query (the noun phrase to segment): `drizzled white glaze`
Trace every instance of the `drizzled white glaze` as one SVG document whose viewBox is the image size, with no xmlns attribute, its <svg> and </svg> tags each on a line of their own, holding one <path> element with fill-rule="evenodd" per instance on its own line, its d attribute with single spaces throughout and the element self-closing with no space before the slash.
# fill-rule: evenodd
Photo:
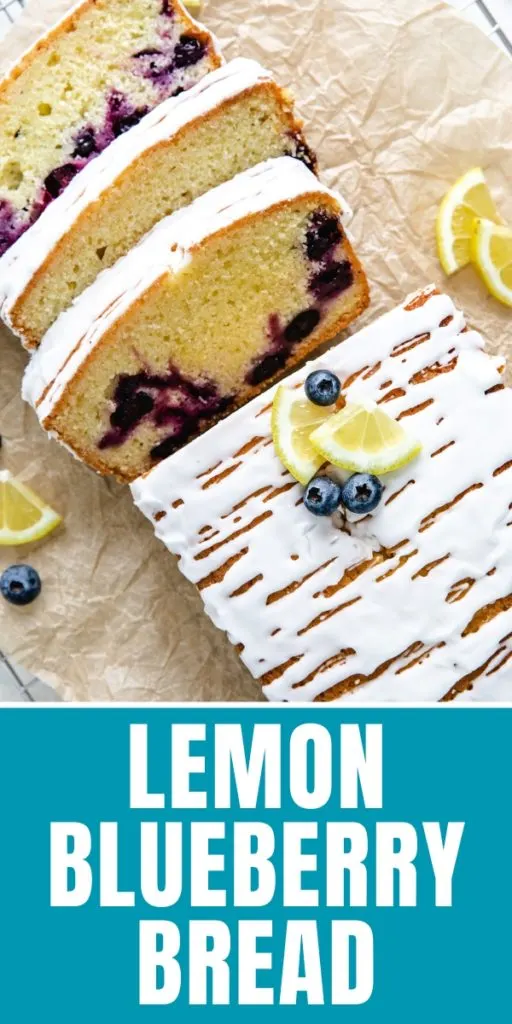
<svg viewBox="0 0 512 1024">
<path fill-rule="evenodd" d="M 55 404 L 83 361 L 103 336 L 106 330 L 164 273 L 177 273 L 190 259 L 193 248 L 209 236 L 250 215 L 269 209 L 283 201 L 314 193 L 320 193 L 334 198 L 343 213 L 349 210 L 343 199 L 318 182 L 314 174 L 299 161 L 290 157 L 281 157 L 260 164 L 212 190 L 157 224 L 130 252 L 112 267 L 102 272 L 96 280 L 53 324 L 27 367 L 23 383 L 23 397 L 34 406 L 43 425 Z"/>
<path fill-rule="evenodd" d="M 179 559 L 180 570 L 200 588 L 207 613 L 235 644 L 243 645 L 242 659 L 255 677 L 263 680 L 266 697 L 278 700 L 312 700 L 339 683 L 348 683 L 344 701 L 438 701 L 459 683 L 463 689 L 458 699 L 503 700 L 512 698 L 512 601 L 494 604 L 512 594 L 512 390 L 502 388 L 497 361 L 484 353 L 481 335 L 464 329 L 464 318 L 448 297 L 430 293 L 426 303 L 415 308 L 399 307 L 289 378 L 288 385 L 300 385 L 312 367 L 332 368 L 345 380 L 358 373 L 346 393 L 378 400 L 404 389 L 382 407 L 421 440 L 424 452 L 412 464 L 384 478 L 386 487 L 382 503 L 372 516 L 351 525 L 349 534 L 308 514 L 300 500 L 302 491 L 280 464 L 271 441 L 270 410 L 274 389 L 259 397 L 132 484 L 134 502 L 153 523 L 157 535 Z M 384 549 L 389 557 L 359 573 L 356 567 Z M 495 606 L 488 622 L 480 627 L 476 614 L 485 606 Z"/>
<path fill-rule="evenodd" d="M 87 165 L 46 209 L 29 231 L 22 235 L 0 260 L 0 315 L 11 329 L 15 329 L 10 317 L 10 312 L 54 247 L 68 232 L 82 213 L 116 182 L 130 164 L 143 153 L 178 134 L 184 126 L 204 116 L 226 101 L 250 89 L 259 83 L 272 80 L 272 76 L 256 62 L 243 58 L 238 58 L 206 75 L 193 87 L 179 96 L 167 99 L 152 110 L 134 127 L 114 140 L 106 150 Z"/>
</svg>

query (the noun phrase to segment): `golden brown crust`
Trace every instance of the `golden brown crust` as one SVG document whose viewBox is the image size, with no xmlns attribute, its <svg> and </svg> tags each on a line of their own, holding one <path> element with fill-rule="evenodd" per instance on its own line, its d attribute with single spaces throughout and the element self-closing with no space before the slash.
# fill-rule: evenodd
<svg viewBox="0 0 512 1024">
<path fill-rule="evenodd" d="M 277 101 L 290 134 L 302 137 L 302 121 L 296 117 L 285 91 L 272 79 L 252 85 L 233 97 L 228 98 L 211 110 L 184 125 L 169 139 L 161 140 L 149 149 L 142 152 L 128 165 L 111 186 L 107 187 L 106 191 L 117 188 L 133 172 L 134 168 L 146 159 L 148 153 L 160 150 L 182 138 L 188 131 L 192 131 L 198 123 L 205 123 L 214 118 L 218 113 L 237 103 L 241 98 L 260 92 L 271 93 Z M 47 271 L 52 261 L 56 258 L 71 233 L 86 231 L 88 222 L 91 216 L 91 208 L 101 201 L 102 193 L 83 211 L 50 251 L 44 261 L 37 269 L 8 314 L 14 331 L 20 336 L 23 346 L 30 351 L 38 347 L 42 339 L 38 337 L 23 319 L 23 307 L 42 277 Z"/>
</svg>

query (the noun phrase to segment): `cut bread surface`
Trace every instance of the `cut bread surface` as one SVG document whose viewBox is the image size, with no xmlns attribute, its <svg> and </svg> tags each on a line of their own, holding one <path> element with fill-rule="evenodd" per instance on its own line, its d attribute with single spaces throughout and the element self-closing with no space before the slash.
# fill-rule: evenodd
<svg viewBox="0 0 512 1024">
<path fill-rule="evenodd" d="M 215 189 L 155 227 L 129 255 L 105 272 L 53 325 L 32 360 L 25 377 L 24 395 L 36 408 L 43 426 L 96 470 L 129 481 L 258 392 L 278 374 L 349 323 L 368 303 L 366 278 L 346 238 L 341 220 L 342 204 L 302 163 L 287 156 L 261 164 Z"/>
<path fill-rule="evenodd" d="M 188 15 L 179 0 L 83 0 L 24 55 L 0 83 L 0 255 L 5 252 L 67 186 L 74 176 L 115 138 L 129 129 L 162 100 L 195 84 L 206 73 L 222 62 L 211 34 Z"/>
<path fill-rule="evenodd" d="M 384 496 L 374 513 L 358 521 L 313 517 L 302 504 L 303 488 L 284 471 L 271 441 L 272 391 L 261 396 L 132 484 L 133 498 L 169 550 L 179 558 L 180 571 L 199 588 L 207 612 L 217 626 L 226 632 L 269 699 L 289 701 L 503 701 L 512 698 L 512 565 L 510 493 L 512 442 L 504 425 L 512 418 L 512 392 L 501 381 L 502 361 L 484 354 L 482 336 L 466 327 L 463 316 L 450 299 L 428 288 L 291 376 L 288 385 L 300 388 L 311 369 L 328 368 L 340 376 L 343 394 L 376 401 L 423 443 L 420 458 L 383 478 Z"/>
<path fill-rule="evenodd" d="M 300 123 L 294 115 L 290 98 L 256 62 L 239 58 L 207 75 L 188 92 L 163 102 L 128 133 L 113 141 L 108 151 L 89 164 L 45 211 L 31 230 L 22 236 L 0 263 L 0 300 L 2 316 L 27 347 L 35 347 L 61 312 L 106 268 L 128 252 L 160 219 L 170 214 L 210 189 L 268 158 L 299 152 L 314 166 L 314 158 L 303 139 Z"/>
</svg>

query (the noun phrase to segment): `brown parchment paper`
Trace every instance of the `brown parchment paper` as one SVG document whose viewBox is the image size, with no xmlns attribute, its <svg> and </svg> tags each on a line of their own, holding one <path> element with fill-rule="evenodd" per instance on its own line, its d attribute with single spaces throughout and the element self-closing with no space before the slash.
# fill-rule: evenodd
<svg viewBox="0 0 512 1024">
<path fill-rule="evenodd" d="M 509 352 L 512 314 L 489 297 L 471 269 L 446 282 L 435 257 L 434 220 L 439 200 L 456 177 L 475 164 L 484 165 L 501 210 L 512 222 L 512 64 L 488 39 L 445 6 L 422 0 L 207 0 L 202 17 L 218 36 L 227 58 L 242 54 L 258 59 L 294 90 L 314 146 L 318 149 L 324 181 L 339 187 L 357 212 L 351 228 L 372 285 L 372 306 L 358 326 L 396 304 L 407 292 L 434 280 L 449 291 L 487 338 L 491 350 Z M 5 328 L 0 333 L 0 433 L 4 436 L 0 462 L 31 484 L 64 515 L 65 526 L 34 549 L 0 549 L 0 569 L 17 560 L 30 560 L 43 578 L 43 595 L 26 610 L 0 606 L 0 648 L 54 686 L 64 698 L 78 700 L 260 700 L 260 689 L 240 663 L 225 636 L 207 620 L 195 589 L 181 577 L 174 560 L 154 537 L 151 526 L 132 505 L 128 490 L 94 475 L 43 434 L 31 409 L 20 402 L 19 386 L 27 355 Z M 28 10 L 7 39 L 0 54 L 0 72 L 70 5 L 66 0 L 31 0 Z"/>
</svg>

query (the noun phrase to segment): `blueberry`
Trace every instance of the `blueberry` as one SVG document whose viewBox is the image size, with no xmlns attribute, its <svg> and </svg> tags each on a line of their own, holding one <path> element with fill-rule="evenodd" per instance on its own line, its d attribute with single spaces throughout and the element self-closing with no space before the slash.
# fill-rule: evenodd
<svg viewBox="0 0 512 1024">
<path fill-rule="evenodd" d="M 135 426 L 154 409 L 154 400 L 150 395 L 143 391 L 137 391 L 119 404 L 110 417 L 110 423 L 112 427 L 116 427 L 126 431 Z"/>
<path fill-rule="evenodd" d="M 144 78 L 157 81 L 161 80 L 164 76 L 169 75 L 172 70 L 172 64 L 170 61 L 169 53 L 159 49 L 153 48 L 147 48 L 134 54 L 132 58 L 138 62 L 137 67 Z"/>
<path fill-rule="evenodd" d="M 143 371 L 138 374 L 120 374 L 115 389 L 113 396 L 113 401 L 116 406 L 131 399 L 140 386 L 146 383 L 146 375 Z"/>
<path fill-rule="evenodd" d="M 320 320 L 320 313 L 316 308 L 312 307 L 302 311 L 293 318 L 284 330 L 284 337 L 287 342 L 292 343 L 296 343 L 308 337 L 316 328 Z"/>
<path fill-rule="evenodd" d="M 310 283 L 310 287 L 312 291 L 319 300 L 325 300 L 334 298 L 350 287 L 353 282 L 353 271 L 350 262 L 347 260 L 342 262 L 334 262 L 313 276 Z"/>
<path fill-rule="evenodd" d="M 383 492 L 383 486 L 380 480 L 374 475 L 366 473 L 356 473 L 349 477 L 342 486 L 341 500 L 346 509 L 356 514 L 366 514 L 372 512 L 380 502 Z"/>
<path fill-rule="evenodd" d="M 122 374 L 118 377 L 112 397 L 114 408 L 110 417 L 110 429 L 98 440 L 98 448 L 102 450 L 122 445 L 143 420 L 149 420 L 156 427 L 172 426 L 173 432 L 150 451 L 151 458 L 155 460 L 166 457 L 198 430 L 201 420 L 221 415 L 233 405 L 232 395 L 220 395 L 217 387 L 212 380 L 190 380 L 170 364 L 166 373 L 157 374 L 145 369 L 133 374 Z"/>
<path fill-rule="evenodd" d="M 150 457 L 153 462 L 157 462 L 166 458 L 175 452 L 180 446 L 186 442 L 197 427 L 197 422 L 187 417 L 176 412 L 175 428 L 172 434 L 151 448 L 150 453 Z"/>
<path fill-rule="evenodd" d="M 12 604 L 20 606 L 27 605 L 37 598 L 41 590 L 41 581 L 39 575 L 35 569 L 28 565 L 21 564 L 11 566 L 4 571 L 0 578 L 0 591 L 3 597 Z"/>
<path fill-rule="evenodd" d="M 256 386 L 273 376 L 285 367 L 288 353 L 284 349 L 275 353 L 266 355 L 253 366 L 246 378 L 248 384 L 252 386 Z"/>
<path fill-rule="evenodd" d="M 195 64 L 204 56 L 205 50 L 204 44 L 200 39 L 190 36 L 182 35 L 175 49 L 173 59 L 173 64 L 175 68 L 181 68 L 188 67 Z"/>
<path fill-rule="evenodd" d="M 73 164 L 69 163 L 60 166 L 50 172 L 44 181 L 44 186 L 52 199 L 56 199 L 67 186 L 79 170 L 79 168 Z"/>
<path fill-rule="evenodd" d="M 317 157 L 305 141 L 301 133 L 292 134 L 293 144 L 290 155 L 304 163 L 313 173 L 316 173 L 317 167 Z"/>
<path fill-rule="evenodd" d="M 116 138 L 123 134 L 131 128 L 136 126 L 145 115 L 147 112 L 147 108 L 140 108 L 139 110 L 135 110 L 133 113 L 117 117 L 114 119 L 112 127 L 113 133 Z"/>
<path fill-rule="evenodd" d="M 339 379 L 333 372 L 326 370 L 316 370 L 309 374 L 305 382 L 305 392 L 307 397 L 313 404 L 321 406 L 329 406 L 334 404 L 339 397 L 341 389 L 341 384 Z"/>
<path fill-rule="evenodd" d="M 94 133 L 92 130 L 84 129 L 76 136 L 75 143 L 75 148 L 72 154 L 73 157 L 78 157 L 87 158 L 96 150 L 96 143 Z"/>
<path fill-rule="evenodd" d="M 161 57 L 165 56 L 162 50 L 154 47 L 147 47 L 133 54 L 134 59 L 139 59 L 149 57 L 153 58 L 157 56 Z"/>
<path fill-rule="evenodd" d="M 311 223 L 306 234 L 306 248 L 308 259 L 312 261 L 319 261 L 335 246 L 339 243 L 341 236 L 341 229 L 339 221 L 335 216 L 329 216 L 323 211 L 318 211 L 311 219 Z"/>
<path fill-rule="evenodd" d="M 304 506 L 312 513 L 319 516 L 329 516 L 333 514 L 340 505 L 342 489 L 340 485 L 334 480 L 326 476 L 315 476 L 307 486 L 304 496 Z"/>
</svg>

